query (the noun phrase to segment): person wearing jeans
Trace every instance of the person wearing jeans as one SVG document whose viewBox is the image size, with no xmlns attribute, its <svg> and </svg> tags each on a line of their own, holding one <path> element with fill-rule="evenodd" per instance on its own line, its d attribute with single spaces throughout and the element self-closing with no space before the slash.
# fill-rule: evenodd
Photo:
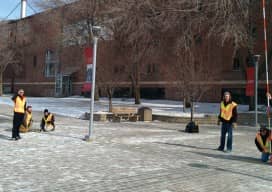
<svg viewBox="0 0 272 192">
<path fill-rule="evenodd" d="M 271 156 L 270 150 L 271 140 L 271 132 L 266 126 L 262 125 L 259 131 L 257 132 L 255 140 L 255 143 L 258 149 L 261 153 L 261 159 L 263 162 L 267 162 L 269 159 L 270 154 Z"/>
<path fill-rule="evenodd" d="M 232 151 L 233 135 L 233 128 L 237 127 L 236 126 L 237 118 L 237 105 L 236 103 L 232 101 L 230 92 L 225 92 L 223 98 L 222 102 L 220 104 L 220 112 L 218 118 L 218 124 L 222 123 L 221 127 L 221 131 L 220 144 L 217 150 L 222 151 L 224 151 L 225 146 L 226 134 L 227 136 L 227 148 L 226 152 L 230 152 Z"/>
</svg>

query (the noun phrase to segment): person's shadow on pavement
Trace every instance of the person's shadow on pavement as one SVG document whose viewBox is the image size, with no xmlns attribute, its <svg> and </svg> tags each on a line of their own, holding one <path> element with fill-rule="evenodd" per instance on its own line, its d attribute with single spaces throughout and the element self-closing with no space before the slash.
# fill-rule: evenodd
<svg viewBox="0 0 272 192">
<path fill-rule="evenodd" d="M 172 145 L 177 146 L 190 148 L 199 149 L 204 149 L 213 150 L 217 150 L 213 148 L 203 147 L 195 146 L 182 144 L 178 143 L 174 143 L 160 142 L 154 142 L 158 144 Z"/>
<path fill-rule="evenodd" d="M 0 139 L 7 140 L 11 140 L 11 137 L 1 134 L 0 135 Z"/>
<path fill-rule="evenodd" d="M 248 163 L 261 164 L 267 165 L 269 164 L 264 164 L 260 159 L 253 157 L 244 156 L 228 154 L 213 154 L 202 152 L 192 151 L 188 151 L 191 153 L 192 153 L 208 157 L 220 159 L 231 160 L 240 161 Z"/>
<path fill-rule="evenodd" d="M 260 160 L 260 159 L 252 157 L 228 154 L 222 153 L 224 154 L 215 154 L 202 152 L 196 151 L 189 151 L 189 152 L 209 157 L 220 159 L 232 160 L 241 161 L 249 163 L 259 164 L 263 164 Z M 201 149 L 213 150 L 217 150 L 217 149 L 205 147 L 201 147 L 197 146 L 189 145 L 174 143 L 156 142 L 156 143 L 160 144 L 171 145 L 183 147 L 197 149 L 203 150 Z"/>
</svg>

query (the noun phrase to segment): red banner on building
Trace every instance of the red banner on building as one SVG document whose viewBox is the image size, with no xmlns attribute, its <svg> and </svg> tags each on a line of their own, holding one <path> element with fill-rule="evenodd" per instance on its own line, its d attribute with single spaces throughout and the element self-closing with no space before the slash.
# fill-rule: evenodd
<svg viewBox="0 0 272 192">
<path fill-rule="evenodd" d="M 254 67 L 248 67 L 246 71 L 247 75 L 247 79 L 246 90 L 246 96 L 254 96 L 254 86 L 255 88 L 254 81 Z"/>
<path fill-rule="evenodd" d="M 93 64 L 93 49 L 91 47 L 87 47 L 87 49 L 86 47 L 84 51 L 85 55 L 85 63 L 86 65 Z"/>
</svg>

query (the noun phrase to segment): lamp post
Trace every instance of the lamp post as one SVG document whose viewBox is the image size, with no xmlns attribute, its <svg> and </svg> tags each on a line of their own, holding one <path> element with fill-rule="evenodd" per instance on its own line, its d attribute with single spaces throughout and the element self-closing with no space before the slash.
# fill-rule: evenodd
<svg viewBox="0 0 272 192">
<path fill-rule="evenodd" d="M 27 0 L 21 0 L 21 19 L 26 17 L 26 10 L 27 4 Z"/>
<path fill-rule="evenodd" d="M 255 75 L 255 126 L 258 127 L 258 64 L 260 56 L 261 55 L 254 55 L 254 59 Z"/>
<path fill-rule="evenodd" d="M 95 87 L 96 65 L 97 51 L 98 39 L 100 32 L 101 27 L 99 26 L 94 26 L 92 27 L 93 41 L 93 61 L 92 74 L 92 78 L 91 95 L 90 113 L 89 126 L 88 135 L 85 136 L 85 140 L 87 141 L 91 141 L 93 136 L 93 119 L 94 103 Z"/>
</svg>

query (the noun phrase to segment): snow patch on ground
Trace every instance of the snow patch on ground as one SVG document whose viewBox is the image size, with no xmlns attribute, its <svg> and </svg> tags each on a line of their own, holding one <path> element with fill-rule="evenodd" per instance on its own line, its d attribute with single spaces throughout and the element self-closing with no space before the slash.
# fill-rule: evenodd
<svg viewBox="0 0 272 192">
<path fill-rule="evenodd" d="M 90 98 L 86 98 L 78 96 L 73 96 L 71 97 L 62 98 L 46 97 L 27 97 L 27 104 L 32 106 L 34 111 L 43 111 L 44 109 L 48 109 L 53 113 L 61 115 L 79 118 L 82 114 L 90 112 Z M 153 114 L 169 116 L 184 117 L 190 117 L 190 109 L 183 109 L 184 105 L 181 101 L 163 100 L 153 100 L 141 99 L 142 103 L 139 105 L 135 105 L 133 99 L 129 98 L 124 99 L 118 98 L 113 98 L 113 106 L 133 106 L 138 108 L 143 107 L 148 107 L 152 109 Z M 209 115 L 217 115 L 219 112 L 219 103 L 202 103 L 196 102 L 194 105 L 194 117 L 203 117 Z M 108 110 L 108 98 L 102 98 L 98 101 L 95 101 L 94 110 L 95 113 L 106 114 Z M 5 104 L 13 106 L 13 102 L 11 99 L 11 95 L 5 95 L 0 98 L 0 104 Z M 248 105 L 238 105 L 238 112 L 248 112 Z"/>
</svg>

